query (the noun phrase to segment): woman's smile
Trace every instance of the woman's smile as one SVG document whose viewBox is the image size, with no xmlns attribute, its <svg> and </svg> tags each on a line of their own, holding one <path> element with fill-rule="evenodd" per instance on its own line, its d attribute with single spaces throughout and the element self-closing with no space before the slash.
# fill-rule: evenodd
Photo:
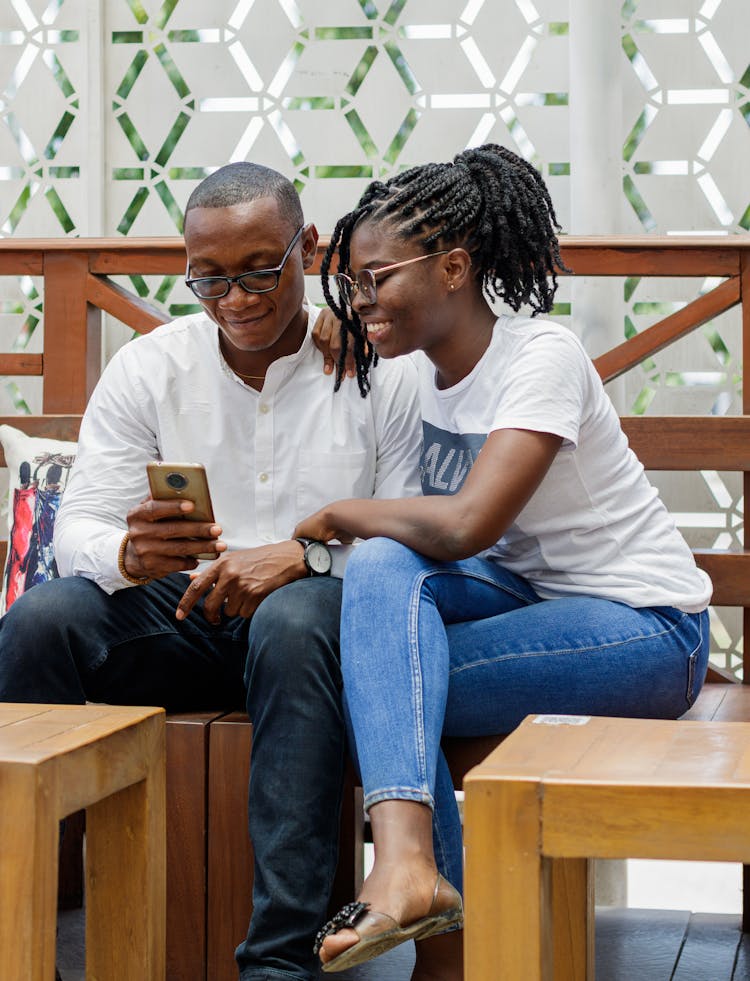
<svg viewBox="0 0 750 981">
<path fill-rule="evenodd" d="M 380 321 L 365 324 L 368 340 L 376 346 L 388 338 L 393 329 L 393 321 Z"/>
</svg>

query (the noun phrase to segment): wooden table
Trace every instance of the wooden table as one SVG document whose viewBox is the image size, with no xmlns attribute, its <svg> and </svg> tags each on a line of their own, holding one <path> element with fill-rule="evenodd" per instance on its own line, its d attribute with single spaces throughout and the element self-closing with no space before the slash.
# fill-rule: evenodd
<svg viewBox="0 0 750 981">
<path fill-rule="evenodd" d="M 50 981 L 54 978 L 59 820 L 85 806 L 87 813 L 86 893 L 87 897 L 86 932 L 87 979 L 163 981 L 165 969 L 165 757 L 164 712 L 160 709 L 98 705 L 62 706 L 0 703 L 0 977 L 5 981 Z"/>
<path fill-rule="evenodd" d="M 593 895 L 589 861 L 594 858 L 642 858 L 750 862 L 750 723 L 642 720 L 563 716 L 531 716 L 465 778 L 465 955 L 466 981 L 592 981 L 594 974 L 593 939 Z"/>
</svg>

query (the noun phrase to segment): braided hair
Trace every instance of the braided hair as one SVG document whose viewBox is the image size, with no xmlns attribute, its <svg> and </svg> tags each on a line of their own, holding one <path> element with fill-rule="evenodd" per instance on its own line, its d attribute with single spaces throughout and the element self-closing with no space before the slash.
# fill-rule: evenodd
<svg viewBox="0 0 750 981">
<path fill-rule="evenodd" d="M 557 269 L 570 272 L 561 260 L 556 233 L 560 228 L 547 187 L 538 172 L 532 165 L 503 146 L 488 144 L 458 153 L 452 163 L 431 163 L 404 171 L 385 182 L 374 181 L 366 189 L 355 209 L 338 220 L 320 268 L 325 299 L 342 324 L 342 350 L 337 369 L 337 388 L 343 377 L 348 341 L 352 338 L 359 389 L 364 398 L 369 389 L 369 370 L 375 356 L 356 313 L 330 291 L 329 272 L 333 256 L 339 251 L 338 270 L 349 270 L 351 237 L 358 222 L 387 223 L 398 237 L 417 240 L 427 254 L 439 243 L 439 247 L 464 247 L 471 256 L 474 277 L 489 298 L 503 300 L 516 312 L 524 304 L 530 304 L 533 315 L 551 310 L 557 286 Z"/>
</svg>

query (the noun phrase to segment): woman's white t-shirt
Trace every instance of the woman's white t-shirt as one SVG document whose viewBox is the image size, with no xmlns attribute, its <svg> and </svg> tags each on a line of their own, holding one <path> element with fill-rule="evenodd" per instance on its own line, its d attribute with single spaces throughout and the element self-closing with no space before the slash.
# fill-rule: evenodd
<svg viewBox="0 0 750 981">
<path fill-rule="evenodd" d="M 501 540 L 482 554 L 528 580 L 543 599 L 580 594 L 608 598 L 634 607 L 672 606 L 691 613 L 705 609 L 713 592 L 709 577 L 696 566 L 690 550 L 630 447 L 615 410 L 590 359 L 573 333 L 560 325 L 539 319 L 501 316 L 496 322 L 490 346 L 471 374 L 446 391 L 435 388 L 435 368 L 421 351 L 417 356 L 423 424 L 422 486 L 425 494 L 455 494 L 491 431 L 510 428 L 552 433 L 563 438 L 562 446 L 540 486 Z"/>
</svg>

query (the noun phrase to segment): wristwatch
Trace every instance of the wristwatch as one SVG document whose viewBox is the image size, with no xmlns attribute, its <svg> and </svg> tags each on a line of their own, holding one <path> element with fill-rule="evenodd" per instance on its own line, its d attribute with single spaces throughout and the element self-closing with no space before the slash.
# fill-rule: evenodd
<svg viewBox="0 0 750 981">
<path fill-rule="evenodd" d="M 294 539 L 303 546 L 304 550 L 303 559 L 310 576 L 323 576 L 330 575 L 332 564 L 332 560 L 331 553 L 327 545 L 322 542 L 315 540 L 301 537 Z"/>
</svg>

